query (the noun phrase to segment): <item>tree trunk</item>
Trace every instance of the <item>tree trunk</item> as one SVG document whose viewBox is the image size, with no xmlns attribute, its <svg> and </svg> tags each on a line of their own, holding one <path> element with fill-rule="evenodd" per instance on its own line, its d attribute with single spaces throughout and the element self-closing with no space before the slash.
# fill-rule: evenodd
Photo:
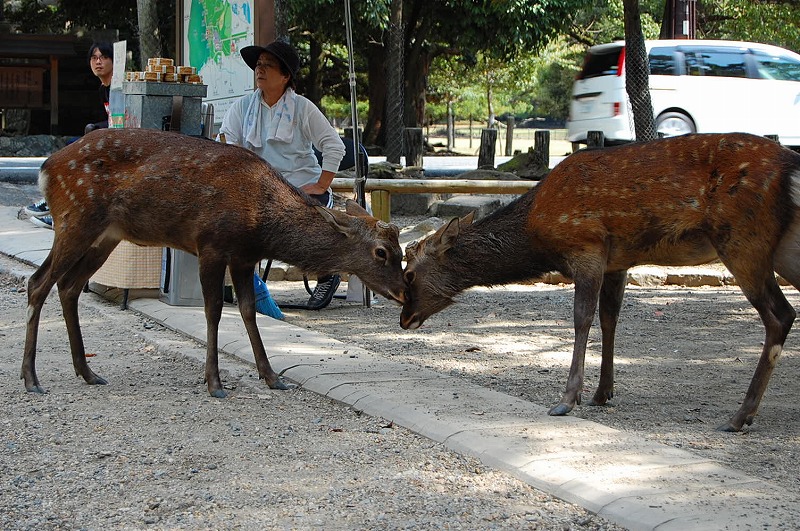
<svg viewBox="0 0 800 531">
<path fill-rule="evenodd" d="M 312 35 L 309 39 L 309 74 L 304 93 L 306 97 L 319 107 L 321 103 L 322 85 L 322 75 L 320 66 L 322 53 L 322 47 L 319 41 Z"/>
<path fill-rule="evenodd" d="M 418 58 L 409 57 L 405 64 L 405 86 L 406 104 L 404 116 L 405 126 L 422 127 L 425 123 L 426 82 L 429 65 L 427 57 L 428 53 L 420 52 L 413 55 Z"/>
<path fill-rule="evenodd" d="M 273 0 L 273 4 L 275 20 L 275 26 L 276 40 L 288 40 L 289 35 L 286 10 L 283 4 L 285 0 Z M 266 45 L 268 43 L 259 43 L 262 45 Z"/>
<path fill-rule="evenodd" d="M 388 162 L 399 164 L 400 158 L 403 151 L 403 124 L 404 93 L 403 86 L 404 72 L 403 65 L 404 49 L 403 0 L 391 0 L 389 33 L 387 38 L 388 48 L 386 56 L 386 70 L 385 75 L 386 85 L 384 146 L 386 158 Z"/>
<path fill-rule="evenodd" d="M 634 121 L 635 141 L 648 141 L 656 138 L 656 130 L 651 99 L 649 91 L 649 65 L 641 25 L 639 5 L 639 0 L 624 0 L 625 37 L 626 43 L 625 71 L 626 81 L 626 89 L 631 105 Z"/>
<path fill-rule="evenodd" d="M 368 145 L 381 144 L 385 145 L 384 116 L 386 111 L 388 94 L 387 80 L 385 74 L 387 60 L 385 47 L 378 44 L 369 46 L 367 50 L 368 75 L 369 83 L 367 89 L 369 104 L 368 114 L 364 129 L 363 143 Z M 396 162 L 399 162 L 399 154 Z M 400 134 L 402 135 L 402 128 Z"/>
<path fill-rule="evenodd" d="M 155 0 L 137 0 L 137 18 L 139 30 L 139 44 L 141 67 L 143 71 L 146 66 L 148 58 L 161 56 L 160 44 L 158 37 L 159 30 L 157 8 Z"/>
</svg>

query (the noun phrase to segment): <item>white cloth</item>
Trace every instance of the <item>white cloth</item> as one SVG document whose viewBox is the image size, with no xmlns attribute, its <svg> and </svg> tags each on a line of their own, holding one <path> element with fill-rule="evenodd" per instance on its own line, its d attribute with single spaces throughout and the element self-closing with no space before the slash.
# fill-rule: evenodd
<svg viewBox="0 0 800 531">
<path fill-rule="evenodd" d="M 269 123 L 269 130 L 266 136 L 266 140 L 274 140 L 291 143 L 293 138 L 294 131 L 293 122 L 296 104 L 296 92 L 289 87 L 280 99 L 273 107 L 273 117 Z M 245 116 L 245 140 L 255 147 L 262 147 L 262 128 L 263 122 L 261 114 L 263 106 L 260 89 L 256 89 L 260 98 L 249 100 Z"/>
<path fill-rule="evenodd" d="M 220 131 L 226 138 L 226 142 L 242 146 L 258 154 L 284 175 L 289 182 L 298 188 L 318 181 L 323 170 L 337 172 L 345 151 L 341 138 L 322 113 L 310 100 L 292 91 L 270 107 L 264 102 L 258 89 L 238 100 L 226 111 Z M 319 165 L 313 151 L 313 145 L 322 153 L 322 166 Z"/>
</svg>

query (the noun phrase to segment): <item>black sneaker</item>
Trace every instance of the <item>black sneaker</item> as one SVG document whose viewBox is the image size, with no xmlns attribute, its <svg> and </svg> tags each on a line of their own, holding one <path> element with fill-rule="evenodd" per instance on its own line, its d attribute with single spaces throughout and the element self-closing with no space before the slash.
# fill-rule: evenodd
<svg viewBox="0 0 800 531">
<path fill-rule="evenodd" d="M 329 305 L 340 283 L 341 277 L 337 274 L 319 278 L 315 288 L 308 302 L 308 309 L 315 310 L 321 309 Z"/>
<path fill-rule="evenodd" d="M 22 208 L 22 214 L 27 218 L 38 218 L 44 216 L 50 215 L 49 207 L 45 199 L 43 199 L 33 204 Z"/>
</svg>

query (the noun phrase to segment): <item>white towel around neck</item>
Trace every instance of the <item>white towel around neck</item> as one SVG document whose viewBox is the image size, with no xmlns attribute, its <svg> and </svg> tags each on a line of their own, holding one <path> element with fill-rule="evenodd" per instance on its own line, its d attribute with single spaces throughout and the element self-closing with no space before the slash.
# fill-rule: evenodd
<svg viewBox="0 0 800 531">
<path fill-rule="evenodd" d="M 296 102 L 296 92 L 288 87 L 282 96 L 273 107 L 275 114 L 270 126 L 266 139 L 288 143 L 292 142 L 294 130 L 293 124 Z M 262 101 L 261 90 L 257 88 L 248 106 L 245 115 L 245 123 L 246 129 L 245 140 L 253 146 L 259 149 L 262 145 L 261 116 Z"/>
</svg>

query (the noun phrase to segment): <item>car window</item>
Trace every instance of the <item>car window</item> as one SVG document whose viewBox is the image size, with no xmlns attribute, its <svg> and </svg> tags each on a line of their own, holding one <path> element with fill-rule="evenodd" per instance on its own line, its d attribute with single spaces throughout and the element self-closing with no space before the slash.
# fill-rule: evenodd
<svg viewBox="0 0 800 531">
<path fill-rule="evenodd" d="M 619 57 L 623 48 L 619 47 L 608 50 L 603 53 L 589 53 L 585 58 L 583 67 L 580 76 L 582 79 L 608 75 L 617 75 L 619 67 Z"/>
<path fill-rule="evenodd" d="M 657 47 L 650 50 L 649 59 L 650 75 L 676 75 L 678 74 L 673 53 L 675 48 Z"/>
<path fill-rule="evenodd" d="M 747 77 L 745 58 L 744 52 L 736 50 L 715 49 L 696 47 L 682 47 L 681 49 L 686 52 L 686 66 L 688 75 L 699 76 L 730 77 Z"/>
<path fill-rule="evenodd" d="M 771 55 L 756 51 L 752 54 L 756 61 L 759 77 L 766 79 L 800 81 L 800 60 L 790 57 Z"/>
</svg>

